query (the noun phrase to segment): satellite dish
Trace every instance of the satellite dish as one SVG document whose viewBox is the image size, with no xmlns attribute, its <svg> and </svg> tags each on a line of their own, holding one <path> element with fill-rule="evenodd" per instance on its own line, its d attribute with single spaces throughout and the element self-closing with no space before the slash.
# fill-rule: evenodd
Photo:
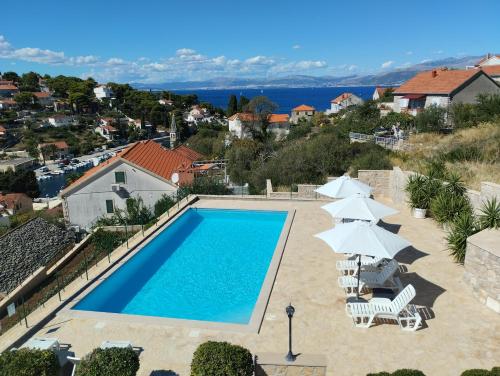
<svg viewBox="0 0 500 376">
<path fill-rule="evenodd" d="M 179 181 L 179 174 L 175 172 L 174 172 L 171 177 L 171 181 L 175 184 L 177 184 Z"/>
</svg>

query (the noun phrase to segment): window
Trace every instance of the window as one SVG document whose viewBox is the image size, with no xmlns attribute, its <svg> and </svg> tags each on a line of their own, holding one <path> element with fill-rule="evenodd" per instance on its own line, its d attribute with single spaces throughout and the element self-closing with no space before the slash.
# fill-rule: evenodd
<svg viewBox="0 0 500 376">
<path fill-rule="evenodd" d="M 121 171 L 117 171 L 116 173 L 115 171 L 115 183 L 125 183 L 125 172 Z"/>
<path fill-rule="evenodd" d="M 114 212 L 114 205 L 113 200 L 106 200 L 106 212 L 109 214 L 113 214 Z"/>
</svg>

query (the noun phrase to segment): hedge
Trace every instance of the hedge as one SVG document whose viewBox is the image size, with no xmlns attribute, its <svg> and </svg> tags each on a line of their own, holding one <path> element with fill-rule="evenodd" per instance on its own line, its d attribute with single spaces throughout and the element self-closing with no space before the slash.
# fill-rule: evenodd
<svg viewBox="0 0 500 376">
<path fill-rule="evenodd" d="M 59 363 L 57 357 L 53 351 L 47 350 L 41 350 L 22 349 L 14 351 L 7 351 L 1 354 L 0 355 L 0 376 L 56 376 L 59 370 Z"/>
<path fill-rule="evenodd" d="M 137 353 L 133 350 L 129 348 L 116 348 L 102 349 L 98 348 L 88 355 L 83 358 L 76 371 L 76 376 L 114 376 L 118 375 L 123 376 L 135 376 L 139 368 L 139 358 Z"/>
<path fill-rule="evenodd" d="M 193 360 L 191 366 L 191 376 L 252 376 L 254 368 L 252 354 L 245 348 L 225 342 L 208 341 L 200 345 L 195 352 L 193 356 Z"/>
</svg>

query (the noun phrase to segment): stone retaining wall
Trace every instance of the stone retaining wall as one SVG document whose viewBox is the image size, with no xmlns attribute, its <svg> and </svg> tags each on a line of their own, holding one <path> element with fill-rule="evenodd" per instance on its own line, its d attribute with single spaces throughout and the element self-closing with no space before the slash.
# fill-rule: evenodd
<svg viewBox="0 0 500 376">
<path fill-rule="evenodd" d="M 467 239 L 467 248 L 464 266 L 464 279 L 472 289 L 473 293 L 482 304 L 484 304 L 495 312 L 500 313 L 500 230 L 488 229 L 480 232 L 472 236 Z"/>
<path fill-rule="evenodd" d="M 326 365 L 326 358 L 322 355 L 300 354 L 294 362 L 286 362 L 284 354 L 270 353 L 256 354 L 255 365 L 255 376 L 325 376 L 327 368 Z"/>
</svg>

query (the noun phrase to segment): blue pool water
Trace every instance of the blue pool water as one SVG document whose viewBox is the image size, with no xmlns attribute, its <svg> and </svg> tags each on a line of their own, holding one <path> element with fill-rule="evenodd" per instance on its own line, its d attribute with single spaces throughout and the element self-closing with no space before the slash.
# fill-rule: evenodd
<svg viewBox="0 0 500 376">
<path fill-rule="evenodd" d="M 186 212 L 79 302 L 73 309 L 196 320 L 244 324 L 249 322 L 288 212 L 208 209 L 191 209 Z"/>
</svg>

